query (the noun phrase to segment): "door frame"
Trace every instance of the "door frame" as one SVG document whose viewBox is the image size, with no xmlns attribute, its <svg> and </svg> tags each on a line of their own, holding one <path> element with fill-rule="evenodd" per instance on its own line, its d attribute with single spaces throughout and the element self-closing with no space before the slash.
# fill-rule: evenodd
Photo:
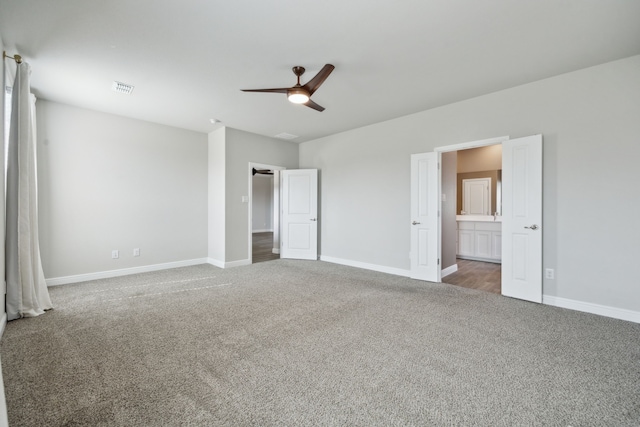
<svg viewBox="0 0 640 427">
<path fill-rule="evenodd" d="M 248 239 L 248 254 L 247 258 L 250 264 L 253 264 L 252 255 L 252 229 L 253 231 L 252 217 L 253 211 L 252 212 L 253 174 L 252 172 L 253 168 L 260 169 L 268 169 L 276 171 L 286 170 L 286 167 L 254 162 L 249 162 L 248 165 Z M 280 228 L 280 216 L 275 214 L 273 219 L 274 234 L 277 227 L 278 231 L 278 237 L 280 234 L 279 230 Z M 276 190 L 279 196 L 280 188 L 280 184 L 275 182 L 280 178 L 279 172 L 274 175 L 274 194 Z M 276 207 L 276 201 L 274 197 L 274 211 L 280 212 L 280 197 L 278 197 L 278 202 Z"/>
</svg>

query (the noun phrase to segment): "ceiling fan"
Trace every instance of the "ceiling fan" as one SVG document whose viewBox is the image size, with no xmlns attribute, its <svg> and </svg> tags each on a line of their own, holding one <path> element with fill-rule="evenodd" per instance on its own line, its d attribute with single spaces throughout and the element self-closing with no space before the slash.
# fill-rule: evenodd
<svg viewBox="0 0 640 427">
<path fill-rule="evenodd" d="M 248 92 L 283 93 L 287 95 L 288 100 L 293 103 L 299 104 L 303 104 L 318 111 L 322 112 L 325 108 L 319 105 L 310 99 L 311 95 L 315 92 L 331 73 L 335 67 L 331 64 L 326 64 L 311 80 L 304 85 L 300 85 L 300 77 L 305 73 L 305 68 L 300 66 L 296 66 L 291 69 L 297 77 L 297 84 L 290 88 L 256 89 L 246 89 L 241 91 Z"/>
</svg>

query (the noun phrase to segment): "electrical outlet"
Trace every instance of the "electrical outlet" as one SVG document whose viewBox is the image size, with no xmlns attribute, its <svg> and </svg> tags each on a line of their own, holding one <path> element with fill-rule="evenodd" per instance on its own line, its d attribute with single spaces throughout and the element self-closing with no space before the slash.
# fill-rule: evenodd
<svg viewBox="0 0 640 427">
<path fill-rule="evenodd" d="M 119 251 L 117 250 L 112 250 L 112 259 L 118 259 L 119 257 Z"/>
<path fill-rule="evenodd" d="M 554 269 L 548 268 L 546 268 L 545 271 L 545 279 L 554 279 Z"/>
<path fill-rule="evenodd" d="M 133 256 L 135 257 L 140 256 L 140 249 L 138 248 L 134 248 L 133 251 Z"/>
</svg>

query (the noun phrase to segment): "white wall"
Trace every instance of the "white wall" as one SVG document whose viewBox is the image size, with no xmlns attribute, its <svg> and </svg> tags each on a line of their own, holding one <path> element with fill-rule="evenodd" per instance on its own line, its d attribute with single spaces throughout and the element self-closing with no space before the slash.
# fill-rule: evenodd
<svg viewBox="0 0 640 427">
<path fill-rule="evenodd" d="M 301 144 L 300 149 L 300 167 L 319 168 L 322 172 L 322 221 L 321 225 L 322 255 L 342 259 L 409 270 L 409 192 L 410 154 L 431 151 L 436 147 L 506 135 L 512 138 L 540 133 L 544 135 L 544 227 L 544 267 L 556 268 L 556 280 L 544 280 L 544 295 L 640 312 L 640 289 L 636 284 L 640 271 L 640 227 L 632 227 L 632 218 L 640 209 L 637 185 L 640 180 L 640 55 L 582 70 Z"/>
<path fill-rule="evenodd" d="M 40 100 L 37 104 L 38 124 L 38 164 L 40 241 L 46 279 L 207 258 L 207 135 L 151 123 Z M 112 249 L 120 250 L 120 259 L 111 259 Z M 140 248 L 140 257 L 133 257 L 133 248 Z"/>
<path fill-rule="evenodd" d="M 225 148 L 226 128 L 223 127 L 208 134 L 208 256 L 211 261 L 222 268 L 225 258 L 225 211 L 226 159 Z"/>
<path fill-rule="evenodd" d="M 273 221 L 272 217 L 273 209 L 273 175 L 256 174 L 252 180 L 252 232 L 258 232 L 273 231 Z"/>
</svg>

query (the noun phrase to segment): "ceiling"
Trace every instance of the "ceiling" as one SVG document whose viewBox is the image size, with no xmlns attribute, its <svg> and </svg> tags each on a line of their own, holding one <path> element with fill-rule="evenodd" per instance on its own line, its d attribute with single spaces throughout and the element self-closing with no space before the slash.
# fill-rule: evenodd
<svg viewBox="0 0 640 427">
<path fill-rule="evenodd" d="M 298 136 L 297 143 L 390 119 L 640 53 L 640 0 L 617 0 L 337 0 L 0 0 L 0 35 L 9 54 L 20 53 L 32 67 L 32 89 L 44 99 L 206 133 L 223 125 L 271 137 L 284 132 Z M 296 79 L 290 68 L 298 64 L 307 68 L 302 84 L 315 75 L 326 62 L 337 67 L 311 99 L 327 109 L 322 112 L 288 102 L 284 94 L 244 93 L 240 89 L 294 86 Z M 110 91 L 114 80 L 136 86 L 131 96 Z M 222 124 L 210 124 L 211 117 L 220 120 Z"/>
</svg>

